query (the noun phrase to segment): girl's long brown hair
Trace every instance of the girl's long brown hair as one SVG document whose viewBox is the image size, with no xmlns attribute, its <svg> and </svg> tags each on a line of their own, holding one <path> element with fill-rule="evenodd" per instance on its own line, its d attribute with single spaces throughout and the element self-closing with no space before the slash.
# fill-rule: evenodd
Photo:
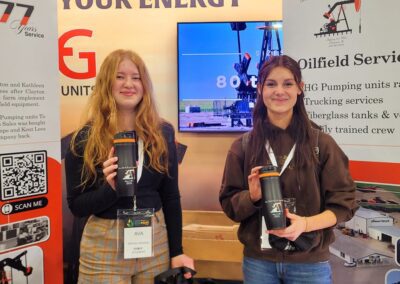
<svg viewBox="0 0 400 284">
<path fill-rule="evenodd" d="M 81 127 L 74 134 L 71 141 L 71 149 L 74 154 L 78 155 L 78 149 L 83 147 L 83 154 L 84 164 L 81 177 L 82 185 L 95 181 L 97 177 L 96 167 L 100 165 L 107 160 L 109 151 L 113 145 L 113 137 L 117 131 L 117 109 L 115 100 L 112 93 L 112 86 L 116 78 L 118 66 L 123 59 L 129 59 L 135 64 L 139 71 L 140 76 L 144 91 L 143 98 L 136 108 L 135 122 L 133 126 L 138 136 L 144 142 L 144 150 L 147 154 L 149 158 L 149 166 L 159 172 L 168 173 L 168 151 L 167 146 L 162 134 L 161 127 L 162 120 L 159 116 L 155 105 L 152 84 L 149 74 L 144 62 L 139 55 L 132 51 L 119 49 L 112 52 L 106 57 L 102 64 L 98 73 L 93 91 L 86 106 Z M 87 135 L 81 140 L 82 137 L 76 139 L 80 131 L 87 131 Z M 77 143 L 78 139 L 80 141 L 79 146 Z"/>
<path fill-rule="evenodd" d="M 293 117 L 288 129 L 289 133 L 297 145 L 294 157 L 294 161 L 297 169 L 308 166 L 316 167 L 317 158 L 314 152 L 314 144 L 312 141 L 314 125 L 309 118 L 306 111 L 304 101 L 304 93 L 301 87 L 302 77 L 301 71 L 297 61 L 286 55 L 281 56 L 272 56 L 262 66 L 259 71 L 258 80 L 257 99 L 253 114 L 254 127 L 250 135 L 249 143 L 254 150 L 251 159 L 253 166 L 258 165 L 261 161 L 261 157 L 265 157 L 267 154 L 264 146 L 267 138 L 272 142 L 276 137 L 276 132 L 271 129 L 271 124 L 268 118 L 268 110 L 263 101 L 262 91 L 266 80 L 273 69 L 277 67 L 283 67 L 287 69 L 293 74 L 295 82 L 301 90 L 301 94 L 297 98 L 296 104 L 293 109 Z"/>
</svg>

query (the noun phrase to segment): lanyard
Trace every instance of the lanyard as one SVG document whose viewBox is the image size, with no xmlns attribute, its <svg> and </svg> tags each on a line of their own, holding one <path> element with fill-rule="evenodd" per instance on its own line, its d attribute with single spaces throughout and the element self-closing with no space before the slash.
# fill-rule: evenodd
<svg viewBox="0 0 400 284">
<path fill-rule="evenodd" d="M 136 188 L 137 190 L 137 185 L 140 179 L 142 174 L 144 157 L 143 155 L 144 153 L 143 147 L 144 149 L 143 142 L 141 139 L 138 139 L 138 160 L 137 164 L 136 183 Z M 136 199 L 136 192 L 134 192 L 133 197 L 133 208 L 135 212 L 137 208 Z"/>
<path fill-rule="evenodd" d="M 137 181 L 138 183 L 140 179 L 142 174 L 143 166 L 144 156 L 143 158 L 144 151 L 143 147 L 144 149 L 143 141 L 140 139 L 138 139 L 138 164 Z"/>
<path fill-rule="evenodd" d="M 267 139 L 265 146 L 270 160 L 273 166 L 278 167 L 277 161 L 271 146 L 270 145 L 268 140 Z M 287 157 L 281 169 L 280 174 L 281 175 L 287 167 L 292 159 L 294 155 L 295 147 L 296 149 L 296 144 L 294 144 Z"/>
</svg>

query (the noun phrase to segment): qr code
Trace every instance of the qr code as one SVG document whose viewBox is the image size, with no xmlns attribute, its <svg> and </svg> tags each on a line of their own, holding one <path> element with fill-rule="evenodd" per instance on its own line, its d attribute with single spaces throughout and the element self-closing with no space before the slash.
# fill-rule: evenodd
<svg viewBox="0 0 400 284">
<path fill-rule="evenodd" d="M 0 155 L 0 186 L 1 190 L 0 192 L 2 201 L 48 193 L 47 192 L 47 156 L 46 151 L 38 151 L 34 152 L 25 152 Z"/>
</svg>

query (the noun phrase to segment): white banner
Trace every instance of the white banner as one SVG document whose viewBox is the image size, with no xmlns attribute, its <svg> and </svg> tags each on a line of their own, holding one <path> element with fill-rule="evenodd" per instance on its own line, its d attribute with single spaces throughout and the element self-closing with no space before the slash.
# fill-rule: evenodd
<svg viewBox="0 0 400 284">
<path fill-rule="evenodd" d="M 400 2 L 396 0 L 380 1 L 350 1 L 292 0 L 283 2 L 284 28 L 284 53 L 298 60 L 303 71 L 305 84 L 306 105 L 310 118 L 323 127 L 324 131 L 332 135 L 348 155 L 350 159 L 359 161 L 400 162 L 400 100 L 398 95 L 400 88 L 400 41 L 398 35 L 398 11 L 400 11 Z"/>
<path fill-rule="evenodd" d="M 7 283 L 20 283 L 24 282 L 41 283 L 62 283 L 62 266 L 61 183 L 60 132 L 57 13 L 57 1 L 44 1 L 24 0 L 10 1 L 0 1 L 0 35 L 1 41 L 0 64 L 0 227 L 0 260 Z"/>
<path fill-rule="evenodd" d="M 0 58 L 1 65 L 0 72 L 0 121 L 1 125 L 0 138 L 0 146 L 11 146 L 16 150 L 32 147 L 33 144 L 40 143 L 40 148 L 49 150 L 48 154 L 60 162 L 59 153 L 60 127 L 59 116 L 59 97 L 57 37 L 57 27 L 56 4 L 47 3 L 41 6 L 36 5 L 36 1 L 23 0 L 15 2 L 11 1 L 0 1 L 0 16 L 3 20 L 0 24 L 0 31 L 2 40 Z"/>
<path fill-rule="evenodd" d="M 400 181 L 398 172 L 400 168 L 400 99 L 398 95 L 400 88 L 400 53 L 397 21 L 400 2 L 396 0 L 378 1 L 368 1 L 354 0 L 347 1 L 327 0 L 283 0 L 284 53 L 297 59 L 304 75 L 306 108 L 311 119 L 321 126 L 324 131 L 332 135 L 350 159 L 350 171 L 357 183 L 355 198 L 360 207 L 353 219 L 346 223 L 344 228 L 335 227 L 336 241 L 329 247 L 332 254 L 331 262 L 345 265 L 334 265 L 334 277 L 348 283 L 393 283 L 384 280 L 393 276 L 391 268 L 396 267 L 393 261 L 394 248 L 400 232 L 398 224 L 400 202 L 398 198 Z M 384 218 L 386 225 L 360 227 L 368 220 L 375 223 Z M 351 275 L 347 272 L 351 268 Z"/>
</svg>

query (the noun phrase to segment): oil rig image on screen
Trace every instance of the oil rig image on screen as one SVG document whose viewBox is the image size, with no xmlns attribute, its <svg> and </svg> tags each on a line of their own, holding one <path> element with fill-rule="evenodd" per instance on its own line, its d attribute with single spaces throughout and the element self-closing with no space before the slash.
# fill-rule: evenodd
<svg viewBox="0 0 400 284">
<path fill-rule="evenodd" d="M 222 23 L 230 26 L 229 31 L 236 33 L 237 45 L 237 53 L 230 53 L 239 57 L 232 63 L 234 75 L 230 78 L 230 82 L 232 89 L 236 94 L 231 94 L 229 99 L 207 98 L 208 106 L 201 105 L 197 105 L 195 100 L 192 101 L 193 104 L 184 104 L 185 111 L 180 112 L 180 131 L 207 132 L 237 132 L 250 130 L 253 125 L 252 120 L 252 111 L 255 105 L 257 94 L 257 74 L 249 74 L 250 64 L 258 56 L 259 59 L 255 66 L 257 71 L 270 56 L 282 55 L 281 39 L 279 33 L 282 27 L 281 22 L 259 22 L 257 25 L 244 22 L 230 22 Z M 250 51 L 246 50 L 242 50 L 242 41 L 241 37 L 242 33 L 249 28 L 256 29 L 256 35 L 259 31 L 261 40 L 261 49 L 253 51 L 254 55 L 252 56 Z"/>
</svg>

